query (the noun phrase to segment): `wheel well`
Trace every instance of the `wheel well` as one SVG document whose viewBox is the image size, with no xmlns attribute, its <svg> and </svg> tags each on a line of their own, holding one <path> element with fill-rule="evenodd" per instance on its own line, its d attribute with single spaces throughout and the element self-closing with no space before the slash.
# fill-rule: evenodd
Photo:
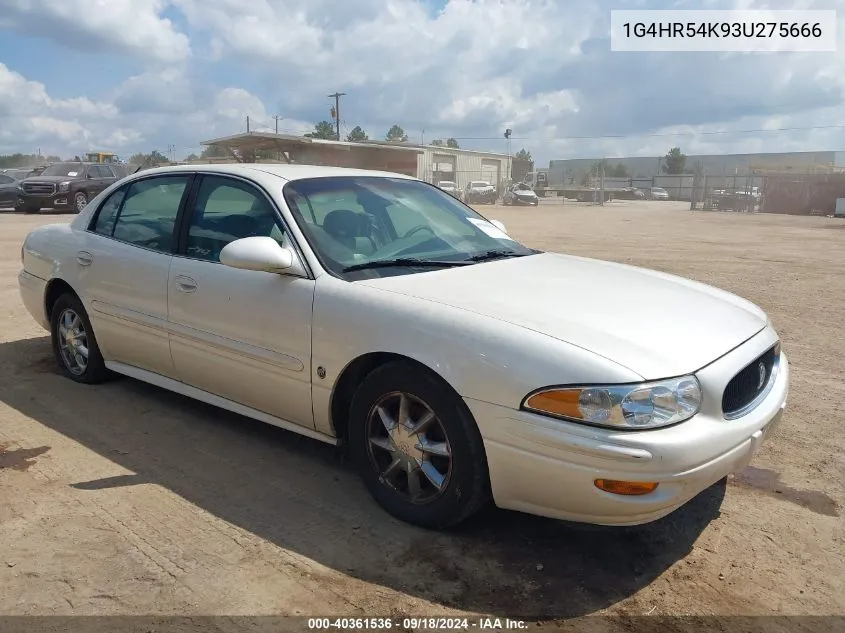
<svg viewBox="0 0 845 633">
<path fill-rule="evenodd" d="M 342 371 L 332 395 L 330 408 L 331 420 L 336 435 L 343 443 L 347 440 L 349 412 L 355 392 L 368 375 L 381 366 L 394 361 L 405 361 L 434 376 L 450 389 L 452 388 L 445 379 L 426 365 L 409 357 L 399 354 L 384 352 L 367 353 L 355 359 Z"/>
<path fill-rule="evenodd" d="M 53 306 L 60 296 L 66 293 L 76 294 L 72 287 L 68 283 L 61 279 L 53 279 L 48 284 L 45 294 L 45 310 L 47 323 L 51 320 Z"/>
</svg>

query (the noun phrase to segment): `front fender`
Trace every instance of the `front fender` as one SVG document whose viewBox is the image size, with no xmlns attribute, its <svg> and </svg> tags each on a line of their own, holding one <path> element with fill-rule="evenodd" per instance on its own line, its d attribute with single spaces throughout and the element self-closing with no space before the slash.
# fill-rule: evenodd
<svg viewBox="0 0 845 633">
<path fill-rule="evenodd" d="M 591 352 L 513 324 L 441 304 L 326 276 L 317 279 L 314 301 L 312 339 L 312 380 L 316 430 L 332 434 L 330 409 L 331 395 L 344 369 L 356 359 L 367 354 L 382 352 L 404 356 L 422 364 L 440 376 L 463 397 L 517 409 L 525 396 L 535 389 L 552 384 L 630 382 L 642 379 L 630 370 Z"/>
</svg>

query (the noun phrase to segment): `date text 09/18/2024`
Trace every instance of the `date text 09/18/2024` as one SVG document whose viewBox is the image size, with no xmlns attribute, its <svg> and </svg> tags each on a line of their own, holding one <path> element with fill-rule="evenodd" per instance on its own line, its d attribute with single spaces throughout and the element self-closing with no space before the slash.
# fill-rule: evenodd
<svg viewBox="0 0 845 633">
<path fill-rule="evenodd" d="M 496 631 L 528 629 L 528 625 L 525 621 L 516 619 L 492 617 L 473 618 L 459 617 L 414 617 L 392 618 L 388 617 L 358 618 L 308 618 L 308 630 L 390 630 L 394 628 L 403 630 L 432 631 L 467 630 L 474 629 Z"/>
</svg>

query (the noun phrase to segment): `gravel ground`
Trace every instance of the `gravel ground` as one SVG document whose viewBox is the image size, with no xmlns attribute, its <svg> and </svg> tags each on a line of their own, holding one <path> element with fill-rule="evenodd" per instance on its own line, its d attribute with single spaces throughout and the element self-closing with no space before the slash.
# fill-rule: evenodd
<svg viewBox="0 0 845 633">
<path fill-rule="evenodd" d="M 491 509 L 453 533 L 433 534 L 394 521 L 376 507 L 350 469 L 331 448 L 127 379 L 87 389 L 57 375 L 46 336 L 25 312 L 16 290 L 20 243 L 29 228 L 71 216 L 0 214 L 0 429 L 0 614 L 375 615 L 482 613 L 549 621 L 593 614 L 658 615 L 845 615 L 845 431 L 845 342 L 844 221 L 840 219 L 690 212 L 678 203 L 616 202 L 601 208 L 546 202 L 535 208 L 479 207 L 483 214 L 504 221 L 511 233 L 531 246 L 645 266 L 686 276 L 738 293 L 768 310 L 792 364 L 791 398 L 782 425 L 747 472 L 712 488 L 662 521 L 635 528 L 601 528 L 568 524 Z"/>
</svg>

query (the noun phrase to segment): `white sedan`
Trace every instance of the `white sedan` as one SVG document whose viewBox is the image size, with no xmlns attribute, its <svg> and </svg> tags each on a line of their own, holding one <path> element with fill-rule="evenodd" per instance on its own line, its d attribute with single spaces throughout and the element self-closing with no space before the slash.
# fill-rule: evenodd
<svg viewBox="0 0 845 633">
<path fill-rule="evenodd" d="M 460 522 L 491 500 L 500 507 L 569 520 L 610 525 L 642 524 L 665 516 L 729 473 L 744 467 L 781 416 L 787 398 L 788 366 L 776 333 L 762 310 L 737 296 L 681 278 L 618 264 L 533 250 L 509 237 L 500 222 L 489 221 L 435 186 L 395 174 L 310 166 L 253 164 L 169 167 L 137 173 L 103 191 L 69 224 L 46 225 L 31 231 L 22 247 L 21 296 L 31 315 L 51 333 L 56 360 L 67 378 L 91 385 L 120 373 L 329 443 L 348 445 L 366 488 L 387 511 L 408 522 L 437 529 Z"/>
</svg>

